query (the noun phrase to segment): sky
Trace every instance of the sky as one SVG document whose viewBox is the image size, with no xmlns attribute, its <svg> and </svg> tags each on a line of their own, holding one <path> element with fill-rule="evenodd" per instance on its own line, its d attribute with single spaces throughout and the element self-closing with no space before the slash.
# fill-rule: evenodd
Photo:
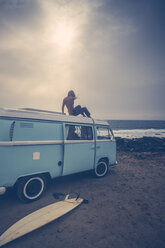
<svg viewBox="0 0 165 248">
<path fill-rule="evenodd" d="M 164 27 L 165 19 L 165 0 L 159 0 L 44 0 L 0 0 L 0 107 L 9 108 L 35 108 L 61 112 L 62 99 L 67 95 L 69 90 L 74 90 L 77 97 L 75 104 L 88 107 L 92 117 L 102 119 L 152 119 L 165 120 L 165 31 Z"/>
</svg>

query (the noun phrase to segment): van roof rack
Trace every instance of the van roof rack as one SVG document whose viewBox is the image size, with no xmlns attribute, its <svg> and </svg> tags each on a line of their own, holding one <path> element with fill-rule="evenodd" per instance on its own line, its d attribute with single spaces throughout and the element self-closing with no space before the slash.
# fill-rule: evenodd
<svg viewBox="0 0 165 248">
<path fill-rule="evenodd" d="M 31 111 L 37 112 L 46 113 L 58 114 L 65 115 L 65 113 L 52 111 L 46 110 L 37 109 L 31 108 L 20 108 L 20 110 Z"/>
</svg>

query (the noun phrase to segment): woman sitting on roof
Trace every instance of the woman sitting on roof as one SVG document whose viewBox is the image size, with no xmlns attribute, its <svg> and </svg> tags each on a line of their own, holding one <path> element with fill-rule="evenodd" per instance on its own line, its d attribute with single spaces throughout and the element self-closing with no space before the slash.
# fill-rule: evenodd
<svg viewBox="0 0 165 248">
<path fill-rule="evenodd" d="M 90 114 L 87 108 L 86 107 L 82 107 L 79 105 L 78 104 L 75 108 L 74 105 L 74 101 L 78 98 L 75 95 L 74 91 L 72 90 L 71 90 L 68 92 L 68 96 L 63 99 L 62 108 L 62 113 L 64 113 L 64 108 L 66 105 L 69 115 L 73 115 L 76 116 L 80 114 L 84 116 L 85 117 L 90 117 Z"/>
</svg>

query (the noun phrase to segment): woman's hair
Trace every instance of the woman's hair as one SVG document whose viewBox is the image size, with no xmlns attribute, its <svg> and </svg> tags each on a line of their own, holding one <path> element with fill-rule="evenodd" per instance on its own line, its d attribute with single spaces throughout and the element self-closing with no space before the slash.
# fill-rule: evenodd
<svg viewBox="0 0 165 248">
<path fill-rule="evenodd" d="M 75 96 L 75 94 L 73 90 L 71 90 L 68 92 L 68 96 L 76 97 Z"/>
</svg>

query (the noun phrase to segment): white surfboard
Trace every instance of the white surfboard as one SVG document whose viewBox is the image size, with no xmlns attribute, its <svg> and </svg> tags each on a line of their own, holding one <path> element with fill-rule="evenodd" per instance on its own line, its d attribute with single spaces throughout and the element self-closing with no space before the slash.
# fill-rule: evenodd
<svg viewBox="0 0 165 248">
<path fill-rule="evenodd" d="M 0 246 L 4 246 L 3 245 L 12 241 L 34 230 L 47 224 L 56 219 L 69 212 L 80 205 L 83 201 L 84 200 L 80 198 L 76 199 L 77 198 L 68 199 L 68 195 L 64 201 L 60 201 L 47 206 L 40 209 L 26 216 L 14 224 L 8 229 L 0 236 Z"/>
</svg>

